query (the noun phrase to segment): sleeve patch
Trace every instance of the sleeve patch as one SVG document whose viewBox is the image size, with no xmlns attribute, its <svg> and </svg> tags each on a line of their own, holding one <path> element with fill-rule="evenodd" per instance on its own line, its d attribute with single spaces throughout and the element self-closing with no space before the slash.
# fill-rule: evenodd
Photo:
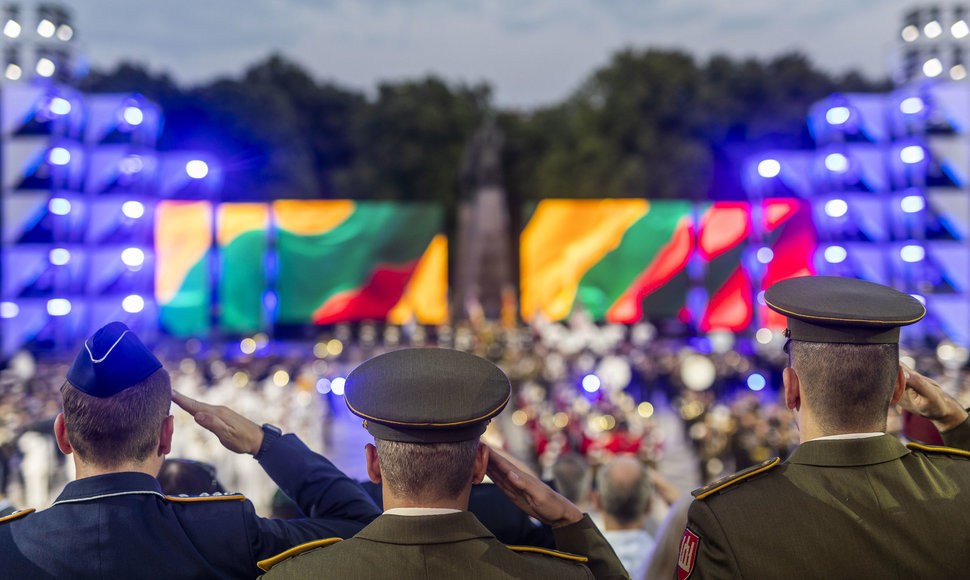
<svg viewBox="0 0 970 580">
<path fill-rule="evenodd" d="M 0 523 L 3 523 L 21 518 L 26 516 L 34 512 L 35 510 L 33 507 L 28 509 L 24 509 L 4 517 L 0 518 Z"/>
<path fill-rule="evenodd" d="M 183 495 L 176 496 L 166 495 L 165 498 L 172 501 L 188 503 L 195 502 L 218 501 L 224 501 L 228 500 L 241 501 L 246 499 L 243 494 L 226 494 L 193 496 Z"/>
<path fill-rule="evenodd" d="M 970 452 L 964 450 L 941 446 L 931 446 L 914 443 L 910 443 L 906 446 L 911 450 L 917 450 L 929 453 L 935 454 L 954 455 L 962 457 L 970 458 Z"/>
<path fill-rule="evenodd" d="M 698 548 L 701 538 L 689 529 L 685 529 L 679 548 L 678 559 L 677 574 L 678 580 L 687 580 L 693 572 Z"/>
<path fill-rule="evenodd" d="M 776 457 L 753 466 L 715 481 L 707 485 L 692 492 L 695 499 L 701 500 L 730 486 L 753 476 L 767 471 L 777 466 L 780 462 L 780 458 Z"/>
<path fill-rule="evenodd" d="M 299 555 L 316 548 L 328 546 L 343 540 L 340 538 L 334 537 L 305 543 L 294 547 L 270 558 L 258 562 L 257 566 L 264 571 L 269 571 L 271 567 L 285 560 Z"/>
<path fill-rule="evenodd" d="M 582 563 L 588 562 L 588 558 L 586 557 L 549 549 L 530 546 L 507 546 L 508 549 L 518 552 L 529 552 L 542 554 Z"/>
</svg>

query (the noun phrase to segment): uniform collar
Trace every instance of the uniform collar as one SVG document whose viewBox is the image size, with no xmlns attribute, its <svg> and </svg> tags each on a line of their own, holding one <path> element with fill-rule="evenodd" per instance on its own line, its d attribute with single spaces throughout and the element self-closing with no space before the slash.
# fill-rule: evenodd
<svg viewBox="0 0 970 580">
<path fill-rule="evenodd" d="M 450 514 L 423 516 L 404 516 L 389 514 L 381 515 L 357 534 L 357 538 L 386 543 L 408 545 L 464 541 L 479 538 L 494 538 L 493 534 L 470 512 L 463 511 Z"/>
<path fill-rule="evenodd" d="M 791 464 L 840 467 L 869 465 L 886 462 L 901 458 L 910 452 L 895 436 L 883 434 L 875 437 L 829 440 L 811 440 L 802 444 L 795 449 L 787 461 Z"/>
<path fill-rule="evenodd" d="M 109 496 L 146 493 L 163 496 L 158 480 L 148 474 L 137 472 L 120 472 L 83 478 L 68 483 L 53 504 L 83 501 Z"/>
</svg>

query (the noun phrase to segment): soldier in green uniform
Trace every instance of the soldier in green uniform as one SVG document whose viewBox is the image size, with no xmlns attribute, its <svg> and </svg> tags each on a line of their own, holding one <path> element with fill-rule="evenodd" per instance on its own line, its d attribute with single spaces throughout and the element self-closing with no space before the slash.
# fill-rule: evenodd
<svg viewBox="0 0 970 580">
<path fill-rule="evenodd" d="M 508 377 L 491 362 L 460 351 L 428 348 L 393 351 L 364 362 L 348 375 L 345 389 L 348 408 L 361 417 L 376 443 L 366 445 L 366 464 L 371 481 L 383 484 L 383 514 L 349 540 L 323 540 L 292 549 L 269 561 L 261 562 L 268 579 L 326 577 L 341 578 L 454 579 L 533 578 L 629 578 L 621 563 L 592 522 L 575 505 L 479 441 L 487 423 L 505 407 L 511 395 Z M 535 518 L 551 526 L 560 552 L 532 547 L 508 547 L 498 541 L 467 508 L 471 486 L 482 481 L 486 472 L 514 503 Z"/>
<path fill-rule="evenodd" d="M 769 307 L 787 316 L 789 365 L 782 375 L 787 406 L 797 413 L 801 443 L 784 463 L 774 459 L 696 491 L 681 543 L 676 576 L 679 580 L 719 578 L 771 579 L 832 578 L 868 578 L 895 579 L 967 577 L 970 560 L 970 452 L 942 447 L 906 446 L 886 432 L 888 406 L 900 402 L 935 421 L 947 441 L 966 441 L 967 415 L 924 378 L 898 364 L 899 327 L 919 321 L 926 312 L 920 301 L 881 285 L 853 279 L 826 277 L 806 277 L 782 281 L 769 288 L 764 298 Z"/>
</svg>

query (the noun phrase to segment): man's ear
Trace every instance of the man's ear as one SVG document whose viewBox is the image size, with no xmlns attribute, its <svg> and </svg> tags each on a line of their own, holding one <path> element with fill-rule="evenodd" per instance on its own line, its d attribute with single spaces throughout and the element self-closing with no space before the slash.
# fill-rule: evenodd
<svg viewBox="0 0 970 580">
<path fill-rule="evenodd" d="M 73 453 L 73 448 L 69 440 L 66 429 L 66 425 L 63 413 L 59 413 L 56 418 L 54 424 L 54 434 L 59 450 L 66 455 Z"/>
<path fill-rule="evenodd" d="M 905 392 L 906 382 L 905 372 L 901 364 L 899 365 L 898 372 L 894 389 L 893 394 L 890 401 L 890 405 L 893 405 L 897 403 Z"/>
<path fill-rule="evenodd" d="M 382 476 L 379 457 L 375 445 L 368 443 L 365 447 L 365 453 L 367 472 L 370 479 L 373 483 L 378 484 L 382 483 Z"/>
<path fill-rule="evenodd" d="M 488 464 L 489 452 L 488 446 L 481 443 L 480 442 L 476 452 L 476 456 L 474 466 L 472 483 L 477 484 L 482 482 L 486 473 Z"/>
<path fill-rule="evenodd" d="M 171 452 L 171 444 L 174 431 L 174 419 L 172 415 L 168 415 L 163 421 L 161 426 L 160 437 L 158 452 L 159 456 L 164 456 Z"/>
<path fill-rule="evenodd" d="M 800 382 L 796 372 L 792 367 L 788 367 L 783 370 L 783 381 L 786 401 L 786 405 L 789 409 L 800 410 Z"/>
</svg>

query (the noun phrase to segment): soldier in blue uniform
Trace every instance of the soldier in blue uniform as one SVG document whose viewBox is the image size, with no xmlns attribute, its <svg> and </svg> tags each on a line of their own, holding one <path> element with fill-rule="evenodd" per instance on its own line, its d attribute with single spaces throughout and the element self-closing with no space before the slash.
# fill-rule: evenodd
<svg viewBox="0 0 970 580">
<path fill-rule="evenodd" d="M 302 546 L 260 564 L 269 570 L 266 579 L 341 578 L 393 578 L 397 580 L 443 578 L 476 579 L 523 578 L 592 579 L 629 578 L 618 558 L 586 514 L 533 476 L 515 468 L 509 460 L 491 450 L 479 440 L 489 420 L 503 410 L 511 395 L 509 380 L 499 368 L 484 359 L 459 351 L 429 348 L 397 350 L 363 362 L 348 376 L 345 389 L 347 406 L 361 418 L 376 442 L 365 447 L 368 473 L 373 482 L 382 484 L 384 514 L 348 541 L 326 540 Z M 557 548 L 567 553 L 533 547 L 505 547 L 468 509 L 472 485 L 482 481 L 486 473 L 515 505 L 552 527 Z"/>
<path fill-rule="evenodd" d="M 806 277 L 782 281 L 769 288 L 764 297 L 768 307 L 787 316 L 789 367 L 782 373 L 786 403 L 797 414 L 801 443 L 783 463 L 776 458 L 695 491 L 681 543 L 676 575 L 679 580 L 719 578 L 771 579 L 834 578 L 965 578 L 970 565 L 970 452 L 945 447 L 907 446 L 886 432 L 888 407 L 898 403 L 933 420 L 947 442 L 966 442 L 968 414 L 934 384 L 898 363 L 899 327 L 919 321 L 926 312 L 921 303 L 907 294 L 856 278 Z"/>
<path fill-rule="evenodd" d="M 0 519 L 0 567 L 4 578 L 255 578 L 259 572 L 256 562 L 290 547 L 322 537 L 350 537 L 380 513 L 361 487 L 295 437 L 269 425 L 259 426 L 227 408 L 210 406 L 172 392 L 169 377 L 159 361 L 124 324 L 111 322 L 85 343 L 69 371 L 62 392 L 65 410 L 55 420 L 55 436 L 61 451 L 73 455 L 78 479 L 69 483 L 51 507 L 39 512 L 28 510 Z M 295 501 L 307 518 L 294 521 L 258 518 L 250 501 L 237 494 L 196 497 L 165 497 L 155 477 L 170 447 L 174 423 L 169 411 L 172 400 L 194 415 L 198 423 L 213 432 L 229 450 L 252 454 L 274 481 Z"/>
</svg>

